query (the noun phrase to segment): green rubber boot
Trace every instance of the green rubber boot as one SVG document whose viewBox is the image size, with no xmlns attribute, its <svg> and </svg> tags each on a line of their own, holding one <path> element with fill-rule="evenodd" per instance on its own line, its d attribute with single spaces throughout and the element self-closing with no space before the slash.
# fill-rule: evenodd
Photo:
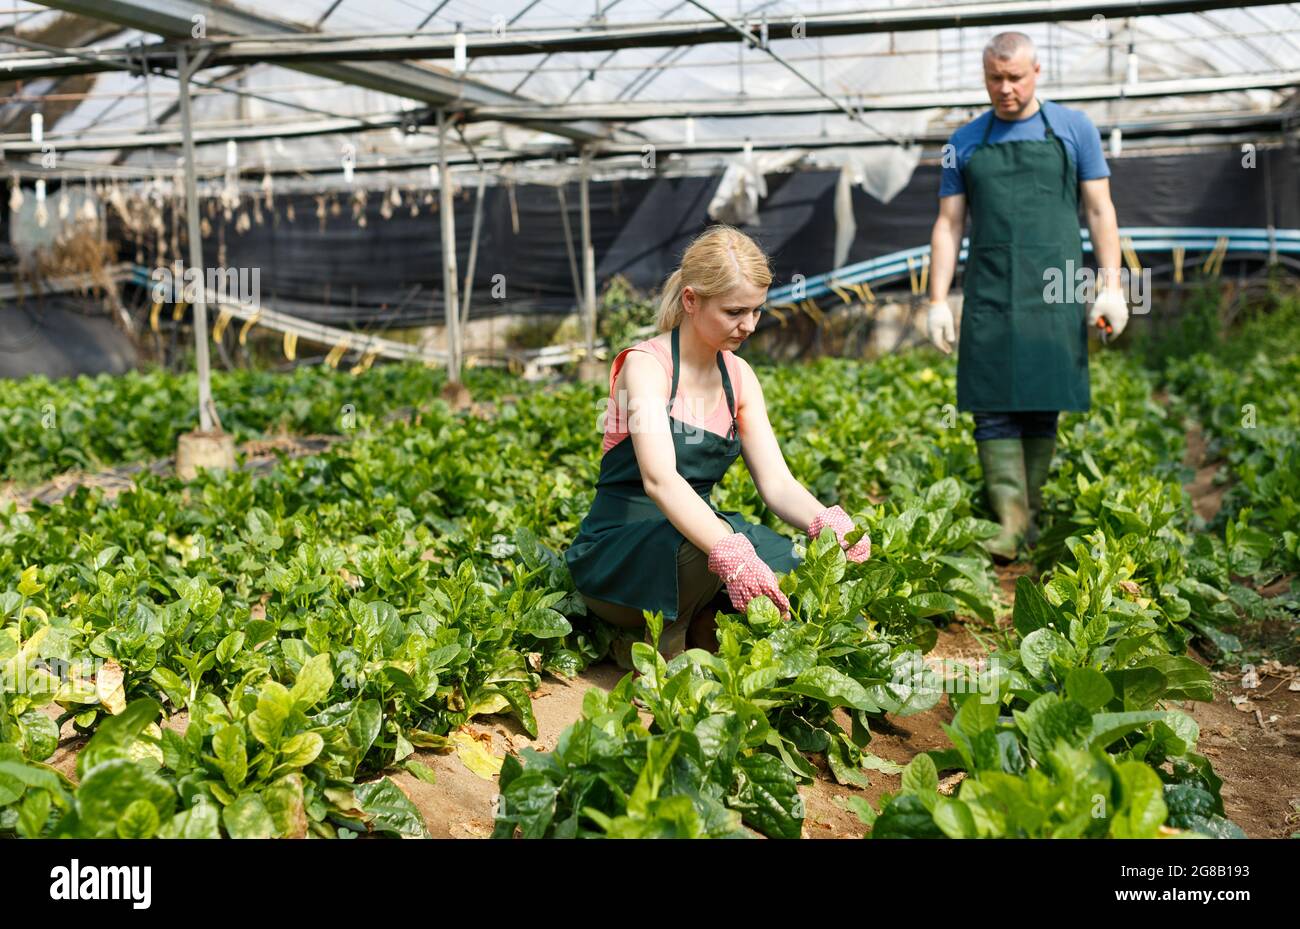
<svg viewBox="0 0 1300 929">
<path fill-rule="evenodd" d="M 1040 531 L 1039 521 L 1042 507 L 1042 488 L 1048 476 L 1055 446 L 1056 439 L 1054 435 L 1046 437 L 1027 437 L 1022 439 L 1024 456 L 1029 514 L 1029 521 L 1026 533 L 1026 543 L 1031 546 L 1036 544 Z"/>
<path fill-rule="evenodd" d="M 1029 513 L 1024 452 L 1020 438 L 986 440 L 977 443 L 989 502 L 1002 528 L 998 535 L 983 544 L 995 560 L 1006 563 L 1015 559 L 1029 521 Z"/>
</svg>

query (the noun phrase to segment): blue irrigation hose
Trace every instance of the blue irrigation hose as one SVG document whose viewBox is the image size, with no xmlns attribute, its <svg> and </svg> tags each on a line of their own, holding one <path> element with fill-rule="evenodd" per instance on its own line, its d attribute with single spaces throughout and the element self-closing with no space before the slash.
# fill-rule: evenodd
<svg viewBox="0 0 1300 929">
<path fill-rule="evenodd" d="M 1178 247 L 1188 250 L 1215 249 L 1221 239 L 1226 239 L 1226 251 L 1250 254 L 1269 253 L 1300 254 L 1300 229 L 1277 229 L 1225 227 L 1131 227 L 1119 229 L 1120 237 L 1129 239 L 1135 252 L 1171 251 Z M 926 245 L 898 251 L 844 267 L 769 291 L 769 304 L 782 304 L 804 299 L 816 299 L 833 293 L 832 284 L 839 286 L 869 283 L 912 271 L 919 272 L 924 260 L 928 259 L 930 247 Z M 1083 250 L 1092 251 L 1089 230 L 1081 229 Z M 969 240 L 964 238 L 958 257 L 958 263 L 965 261 Z M 913 261 L 909 269 L 908 258 Z"/>
</svg>

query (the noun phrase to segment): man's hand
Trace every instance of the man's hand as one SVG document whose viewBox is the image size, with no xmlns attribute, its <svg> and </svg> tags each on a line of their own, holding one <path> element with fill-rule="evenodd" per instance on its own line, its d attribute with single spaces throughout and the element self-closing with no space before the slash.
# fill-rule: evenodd
<svg viewBox="0 0 1300 929">
<path fill-rule="evenodd" d="M 951 354 L 953 344 L 956 340 L 954 318 L 949 302 L 945 299 L 936 303 L 930 303 L 927 315 L 927 324 L 929 337 L 932 343 L 942 352 L 946 354 Z"/>
<path fill-rule="evenodd" d="M 1102 342 L 1108 342 L 1118 337 L 1125 328 L 1130 315 L 1122 289 L 1115 287 L 1109 287 L 1100 293 L 1094 302 L 1088 314 L 1088 326 L 1100 328 L 1103 335 Z"/>
</svg>

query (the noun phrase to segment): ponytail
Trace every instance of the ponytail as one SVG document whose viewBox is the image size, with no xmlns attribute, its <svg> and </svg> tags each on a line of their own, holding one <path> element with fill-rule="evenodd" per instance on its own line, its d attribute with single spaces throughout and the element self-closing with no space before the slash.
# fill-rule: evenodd
<svg viewBox="0 0 1300 929">
<path fill-rule="evenodd" d="M 682 294 L 684 287 L 682 270 L 679 266 L 671 275 L 666 283 L 662 294 L 656 319 L 656 325 L 659 332 L 665 332 L 670 331 L 679 325 L 684 312 L 682 304 Z"/>
</svg>

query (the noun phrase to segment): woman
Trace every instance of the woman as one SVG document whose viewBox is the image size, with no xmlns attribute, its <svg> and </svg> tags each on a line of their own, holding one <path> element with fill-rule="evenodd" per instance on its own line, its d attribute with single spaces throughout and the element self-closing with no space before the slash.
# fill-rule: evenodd
<svg viewBox="0 0 1300 929">
<path fill-rule="evenodd" d="M 768 419 L 762 388 L 749 365 L 733 353 L 756 328 L 772 277 L 767 258 L 753 240 L 733 227 L 713 226 L 693 241 L 665 287 L 657 318 L 658 335 L 620 352 L 611 365 L 609 406 L 604 423 L 604 451 L 594 502 L 565 558 L 578 589 L 593 614 L 626 631 L 645 629 L 644 611 L 661 611 L 666 622 L 659 648 L 668 658 L 687 647 L 717 648 L 711 601 L 724 585 L 733 608 L 743 613 L 752 598 L 767 595 L 787 619 L 790 605 L 778 587 L 776 573 L 792 570 L 798 562 L 790 540 L 733 512 L 718 512 L 709 493 L 741 452 L 763 500 L 779 517 L 815 536 L 830 526 L 842 545 L 854 522 L 839 506 L 825 508 L 789 472 Z M 845 553 L 851 561 L 863 561 L 870 555 L 870 540 L 865 536 Z"/>
</svg>

